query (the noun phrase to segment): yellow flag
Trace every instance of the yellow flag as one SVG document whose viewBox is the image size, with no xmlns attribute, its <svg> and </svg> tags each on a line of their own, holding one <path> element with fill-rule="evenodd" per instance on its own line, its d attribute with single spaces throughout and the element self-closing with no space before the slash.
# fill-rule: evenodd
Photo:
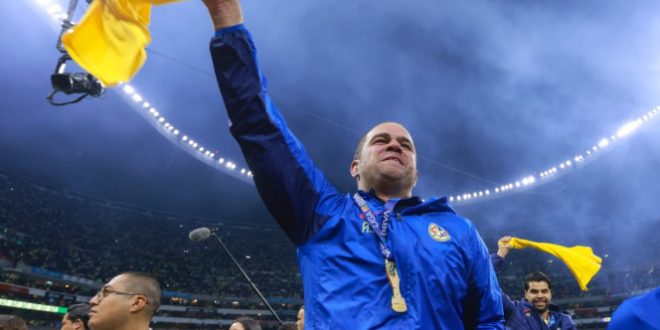
<svg viewBox="0 0 660 330">
<path fill-rule="evenodd" d="M 563 261 L 569 269 L 577 281 L 582 291 L 588 291 L 587 286 L 591 279 L 597 274 L 601 267 L 602 259 L 594 254 L 592 248 L 585 246 L 579 246 L 567 247 L 555 244 L 531 241 L 513 237 L 509 243 L 513 249 L 521 249 L 531 247 L 553 255 Z"/>
<path fill-rule="evenodd" d="M 144 49 L 152 40 L 147 27 L 150 21 L 151 6 L 173 2 L 178 0 L 94 0 L 80 22 L 72 29 L 62 36 L 62 42 L 68 53 L 77 64 L 97 78 L 107 87 L 129 81 L 143 65 L 146 59 L 146 53 Z"/>
</svg>

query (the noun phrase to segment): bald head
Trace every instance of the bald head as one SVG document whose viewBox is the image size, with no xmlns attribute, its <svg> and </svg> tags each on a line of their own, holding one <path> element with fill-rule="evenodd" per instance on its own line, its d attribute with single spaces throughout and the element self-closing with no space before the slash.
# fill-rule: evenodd
<svg viewBox="0 0 660 330">
<path fill-rule="evenodd" d="M 351 175 L 357 179 L 358 189 L 365 191 L 372 189 L 382 198 L 399 198 L 410 197 L 417 179 L 416 158 L 415 146 L 411 136 L 407 129 L 399 123 L 391 122 L 385 122 L 377 125 L 363 136 L 357 146 L 354 155 L 354 159 L 351 164 Z"/>
</svg>

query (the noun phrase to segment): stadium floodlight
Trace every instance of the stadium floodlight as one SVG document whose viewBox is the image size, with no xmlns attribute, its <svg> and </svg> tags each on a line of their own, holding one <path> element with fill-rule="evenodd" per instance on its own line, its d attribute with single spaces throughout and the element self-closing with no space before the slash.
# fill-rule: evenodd
<svg viewBox="0 0 660 330">
<path fill-rule="evenodd" d="M 619 128 L 616 134 L 618 137 L 622 138 L 628 136 L 637 130 L 640 126 L 640 124 L 636 121 L 632 121 L 625 124 Z"/>
<path fill-rule="evenodd" d="M 598 145 L 600 148 L 604 148 L 608 146 L 610 142 L 609 140 L 610 139 L 605 138 L 601 139 L 598 143 Z"/>
</svg>

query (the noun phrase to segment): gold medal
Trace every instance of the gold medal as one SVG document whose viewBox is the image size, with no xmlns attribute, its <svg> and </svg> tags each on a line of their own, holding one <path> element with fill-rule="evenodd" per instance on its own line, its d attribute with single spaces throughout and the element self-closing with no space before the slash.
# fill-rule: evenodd
<svg viewBox="0 0 660 330">
<path fill-rule="evenodd" d="M 403 313 L 407 311 L 407 306 L 405 301 L 401 294 L 400 289 L 400 281 L 396 267 L 394 262 L 386 259 L 385 263 L 386 271 L 387 276 L 392 289 L 392 293 L 391 304 L 392 309 L 397 312 Z"/>
</svg>

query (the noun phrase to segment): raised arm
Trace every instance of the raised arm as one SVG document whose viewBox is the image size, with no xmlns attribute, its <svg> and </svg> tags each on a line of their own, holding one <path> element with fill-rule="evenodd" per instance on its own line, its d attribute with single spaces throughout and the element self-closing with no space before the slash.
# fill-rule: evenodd
<svg viewBox="0 0 660 330">
<path fill-rule="evenodd" d="M 475 227 L 471 224 L 470 235 L 466 251 L 469 251 L 469 260 L 466 262 L 470 263 L 469 282 L 469 295 L 464 312 L 464 318 L 467 328 L 479 329 L 483 330 L 488 329 L 504 329 L 504 317 L 502 303 L 501 291 L 486 247 Z"/>
<path fill-rule="evenodd" d="M 511 249 L 511 247 L 509 243 L 511 239 L 511 236 L 504 236 L 498 240 L 498 253 L 490 255 L 491 262 L 496 273 L 500 272 L 504 264 L 506 256 L 507 256 Z M 505 319 L 509 318 L 515 310 L 516 306 L 515 304 L 507 294 L 502 291 L 502 299 L 504 311 Z"/>
<path fill-rule="evenodd" d="M 319 229 L 327 218 L 343 205 L 343 200 L 314 165 L 301 143 L 288 128 L 284 119 L 273 103 L 268 94 L 266 80 L 259 66 L 256 48 L 250 34 L 242 24 L 243 18 L 239 2 L 235 0 L 204 0 L 216 28 L 216 35 L 211 42 L 211 53 L 217 79 L 231 124 L 230 131 L 239 144 L 250 168 L 259 193 L 270 212 L 293 242 L 297 245 L 301 245 Z"/>
<path fill-rule="evenodd" d="M 243 23 L 243 18 L 242 9 L 238 0 L 203 0 L 203 1 L 207 8 L 212 19 L 215 30 L 238 25 Z"/>
</svg>

